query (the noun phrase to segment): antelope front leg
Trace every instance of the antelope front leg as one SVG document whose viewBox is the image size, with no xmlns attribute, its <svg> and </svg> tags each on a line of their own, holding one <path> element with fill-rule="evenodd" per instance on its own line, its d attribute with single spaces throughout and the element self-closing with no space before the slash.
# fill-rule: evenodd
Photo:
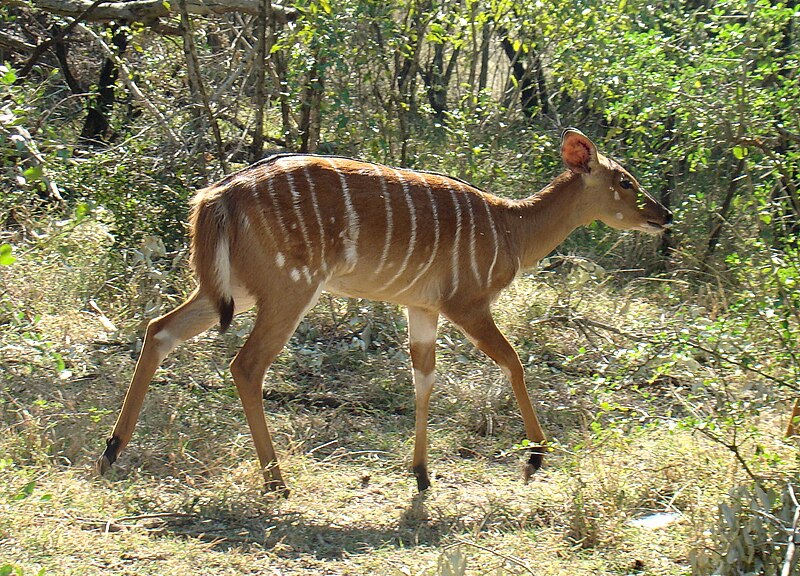
<svg viewBox="0 0 800 576">
<path fill-rule="evenodd" d="M 430 482 L 427 464 L 427 424 L 430 399 L 435 379 L 435 346 L 438 318 L 438 313 L 419 308 L 408 307 L 408 322 L 410 353 L 412 361 L 414 386 L 415 390 L 415 435 L 414 454 L 412 464 L 412 471 L 416 477 L 419 493 L 429 489 Z"/>
<path fill-rule="evenodd" d="M 200 291 L 196 290 L 185 303 L 169 313 L 151 321 L 148 325 L 141 352 L 121 410 L 111 436 L 106 442 L 106 449 L 96 463 L 96 471 L 102 475 L 111 467 L 130 440 L 138 419 L 144 399 L 154 374 L 160 364 L 173 348 L 180 343 L 210 328 L 216 321 L 216 312 L 211 304 Z"/>
<path fill-rule="evenodd" d="M 525 481 L 537 470 L 541 467 L 546 439 L 528 394 L 525 382 L 523 368 L 516 352 L 497 327 L 488 310 L 482 313 L 448 314 L 449 318 L 460 328 L 475 345 L 499 365 L 511 383 L 513 392 L 518 403 L 528 439 L 534 446 L 530 448 L 528 461 L 523 472 Z"/>
</svg>

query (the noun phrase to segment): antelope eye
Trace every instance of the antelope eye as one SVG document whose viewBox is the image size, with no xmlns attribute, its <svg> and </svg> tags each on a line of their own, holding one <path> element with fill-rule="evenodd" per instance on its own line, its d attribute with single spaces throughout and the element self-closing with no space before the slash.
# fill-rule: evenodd
<svg viewBox="0 0 800 576">
<path fill-rule="evenodd" d="M 624 189 L 631 189 L 633 188 L 633 184 L 630 180 L 623 178 L 619 181 L 619 186 Z"/>
</svg>

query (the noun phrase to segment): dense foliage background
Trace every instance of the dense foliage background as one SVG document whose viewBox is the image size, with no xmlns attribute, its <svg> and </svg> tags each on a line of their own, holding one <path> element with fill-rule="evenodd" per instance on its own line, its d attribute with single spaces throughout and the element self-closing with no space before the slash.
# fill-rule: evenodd
<svg viewBox="0 0 800 576">
<path fill-rule="evenodd" d="M 598 223 L 575 233 L 544 265 L 545 300 L 502 312 L 525 358 L 587 388 L 569 390 L 591 406 L 580 419 L 560 416 L 560 399 L 545 400 L 546 419 L 575 457 L 562 467 L 580 478 L 580 451 L 617 433 L 676 427 L 719 448 L 732 466 L 719 486 L 721 507 L 705 505 L 685 542 L 683 564 L 701 572 L 777 574 L 788 565 L 787 534 L 798 527 L 790 492 L 797 475 L 796 447 L 779 439 L 800 380 L 800 243 L 800 16 L 797 3 L 754 0 L 516 2 L 509 0 L 299 0 L 292 5 L 224 0 L 209 8 L 191 0 L 118 4 L 14 0 L 0 5 L 0 316 L 3 423 L 18 439 L 0 469 L 21 470 L 8 489 L 12 503 L 30 497 L 16 485 L 39 449 L 58 463 L 87 460 L 109 426 L 128 370 L 93 381 L 95 354 L 114 346 L 134 349 L 140 323 L 176 303 L 191 285 L 185 262 L 186 205 L 194 190 L 270 152 L 284 150 L 338 154 L 454 174 L 500 195 L 519 198 L 533 193 L 561 170 L 558 151 L 560 130 L 575 125 L 628 167 L 675 215 L 675 228 L 660 239 L 612 232 Z M 398 367 L 404 321 L 396 309 L 331 301 L 316 320 L 351 343 L 339 349 L 386 352 L 375 374 Z M 311 381 L 332 370 L 358 372 L 357 360 L 322 360 L 330 334 L 304 325 L 280 371 L 289 380 Z M 45 391 L 52 380 L 72 386 L 78 395 L 104 385 L 104 401 L 83 399 L 81 422 L 92 429 L 91 445 L 69 446 L 57 432 L 69 407 Z M 569 534 L 584 545 L 602 544 L 579 484 Z M 484 413 L 477 434 L 492 437 L 503 420 Z M 359 400 L 379 410 L 391 410 L 392 401 L 376 391 Z M 33 421 L 48 433 L 32 445 L 23 430 Z M 223 359 L 241 342 L 247 327 L 226 339 Z M 519 432 L 509 403 L 505 432 L 510 437 Z M 78 328 L 85 322 L 100 322 L 103 338 Z M 630 301 L 646 303 L 632 321 L 626 317 Z M 633 409 L 623 401 L 631 391 L 647 408 Z M 444 366 L 462 356 L 445 351 Z M 572 346 L 563 339 L 565 329 L 576 335 Z M 567 436 L 576 426 L 586 437 Z"/>
</svg>

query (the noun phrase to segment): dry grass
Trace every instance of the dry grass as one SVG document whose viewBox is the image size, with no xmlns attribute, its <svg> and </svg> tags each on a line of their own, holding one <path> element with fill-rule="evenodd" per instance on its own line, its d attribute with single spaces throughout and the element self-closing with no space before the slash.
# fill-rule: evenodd
<svg viewBox="0 0 800 576">
<path fill-rule="evenodd" d="M 288 500 L 262 494 L 249 435 L 226 364 L 248 330 L 248 317 L 238 319 L 232 333 L 221 338 L 213 331 L 180 348 L 161 368 L 149 392 L 135 437 L 109 479 L 97 479 L 90 469 L 111 427 L 135 361 L 139 316 L 155 283 L 181 285 L 186 271 L 163 259 L 163 275 L 145 262 L 128 271 L 138 281 L 122 290 L 111 286 L 91 252 L 60 251 L 55 244 L 33 248 L 17 265 L 1 270 L 4 293 L 0 424 L 0 565 L 16 565 L 25 574 L 336 574 L 688 574 L 690 549 L 703 543 L 703 535 L 727 490 L 745 476 L 727 449 L 680 424 L 690 411 L 711 409 L 690 395 L 715 377 L 741 389 L 748 375 L 711 363 L 697 367 L 669 350 L 670 372 L 651 348 L 643 352 L 619 333 L 650 334 L 665 330 L 678 307 L 646 280 L 615 287 L 616 279 L 571 263 L 534 280 L 522 279 L 497 304 L 499 322 L 517 344 L 546 427 L 557 441 L 543 471 L 526 486 L 520 481 L 517 444 L 523 432 L 509 388 L 495 369 L 446 323 L 442 327 L 438 359 L 440 373 L 431 416 L 432 490 L 420 497 L 407 470 L 412 446 L 413 397 L 404 340 L 405 320 L 395 308 L 323 299 L 266 377 L 267 412 L 292 494 Z M 792 447 L 776 437 L 781 406 L 768 398 L 750 425 L 752 439 L 741 444 L 754 470 L 775 476 L 796 470 Z M 629 520 L 658 510 L 678 513 L 676 522 L 654 531 L 631 525 Z M 119 330 L 112 333 L 84 303 L 94 296 Z M 104 250 L 103 234 L 90 228 L 80 240 Z M 618 332 L 586 327 L 569 319 L 577 315 L 615 328 Z"/>
</svg>

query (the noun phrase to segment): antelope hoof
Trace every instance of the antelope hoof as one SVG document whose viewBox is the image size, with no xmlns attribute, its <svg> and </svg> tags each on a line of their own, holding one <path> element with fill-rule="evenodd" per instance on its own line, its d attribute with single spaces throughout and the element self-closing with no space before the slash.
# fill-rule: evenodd
<svg viewBox="0 0 800 576">
<path fill-rule="evenodd" d="M 271 493 L 278 497 L 283 498 L 288 498 L 290 494 L 290 490 L 288 488 L 282 480 L 266 480 L 264 485 L 264 489 L 266 493 Z"/>
<path fill-rule="evenodd" d="M 427 490 L 431 485 L 426 465 L 421 464 L 411 468 L 416 478 L 418 490 L 421 493 Z"/>
<path fill-rule="evenodd" d="M 541 467 L 545 450 L 542 446 L 530 448 L 528 461 L 524 468 L 523 475 L 524 481 L 527 483 L 532 475 Z"/>
<path fill-rule="evenodd" d="M 95 468 L 97 473 L 102 476 L 110 469 L 117 458 L 120 444 L 120 440 L 115 436 L 106 441 L 107 446 L 102 456 L 96 461 Z"/>
</svg>

